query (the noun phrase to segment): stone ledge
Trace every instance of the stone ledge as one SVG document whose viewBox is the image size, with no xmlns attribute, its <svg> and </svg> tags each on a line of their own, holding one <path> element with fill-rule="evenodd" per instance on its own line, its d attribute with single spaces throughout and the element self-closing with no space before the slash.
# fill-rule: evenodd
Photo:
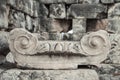
<svg viewBox="0 0 120 80">
<path fill-rule="evenodd" d="M 9 70 L 2 72 L 0 76 L 0 80 L 99 80 L 97 73 L 93 70 L 87 69 L 71 70 L 22 70 L 16 69 L 13 69 Z"/>
</svg>

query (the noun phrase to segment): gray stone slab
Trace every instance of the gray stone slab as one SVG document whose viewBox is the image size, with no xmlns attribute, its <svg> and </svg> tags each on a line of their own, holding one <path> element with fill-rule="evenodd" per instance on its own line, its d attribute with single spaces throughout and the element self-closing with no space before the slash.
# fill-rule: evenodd
<svg viewBox="0 0 120 80">
<path fill-rule="evenodd" d="M 3 80 L 99 80 L 99 78 L 95 70 L 86 69 L 72 70 L 24 70 L 14 69 L 10 69 L 12 70 L 8 70 L 4 71 L 1 75 L 0 73 L 0 79 Z"/>
<path fill-rule="evenodd" d="M 101 18 L 99 19 L 104 18 L 107 16 L 105 14 L 107 10 L 107 6 L 102 5 L 98 4 L 72 4 L 68 10 L 67 11 L 67 17 L 70 18 L 82 18 L 80 17 L 89 18 L 95 18 L 93 19 L 97 18 Z"/>
</svg>

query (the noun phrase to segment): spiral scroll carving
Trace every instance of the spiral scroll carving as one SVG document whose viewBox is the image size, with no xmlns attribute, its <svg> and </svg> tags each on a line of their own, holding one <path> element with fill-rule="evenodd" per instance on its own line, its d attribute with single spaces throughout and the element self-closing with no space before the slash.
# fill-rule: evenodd
<svg viewBox="0 0 120 80">
<path fill-rule="evenodd" d="M 27 31 L 23 29 L 14 29 L 12 32 L 11 30 L 10 37 L 11 38 L 9 42 L 11 51 L 13 51 L 15 54 L 16 52 L 24 55 L 24 54 L 28 55 L 32 55 L 36 53 L 37 44 L 38 42 L 37 37 L 33 35 Z"/>
<path fill-rule="evenodd" d="M 94 55 L 105 54 L 103 53 L 107 54 L 109 50 L 110 46 L 110 43 L 108 39 L 108 33 L 105 31 L 101 30 L 99 31 L 90 33 L 90 34 L 84 36 L 81 40 L 81 47 L 85 54 L 86 55 Z"/>
</svg>

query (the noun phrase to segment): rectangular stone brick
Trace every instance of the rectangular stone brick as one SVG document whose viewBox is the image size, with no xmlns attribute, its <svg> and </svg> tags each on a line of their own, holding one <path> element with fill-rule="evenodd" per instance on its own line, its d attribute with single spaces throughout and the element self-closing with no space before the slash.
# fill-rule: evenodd
<svg viewBox="0 0 120 80">
<path fill-rule="evenodd" d="M 78 0 L 39 0 L 41 4 L 42 3 L 46 4 L 57 3 L 68 3 L 66 4 L 74 3 L 78 3 Z"/>
<path fill-rule="evenodd" d="M 53 18 L 65 18 L 66 17 L 66 13 L 65 4 L 51 4 L 50 7 L 50 17 Z"/>
<path fill-rule="evenodd" d="M 107 13 L 107 6 L 102 5 L 98 4 L 74 4 L 70 6 L 70 7 L 67 11 L 67 17 L 70 18 L 78 18 L 82 17 L 89 18 L 97 18 L 101 19 L 102 18 L 106 18 L 107 17 L 105 13 Z"/>
</svg>

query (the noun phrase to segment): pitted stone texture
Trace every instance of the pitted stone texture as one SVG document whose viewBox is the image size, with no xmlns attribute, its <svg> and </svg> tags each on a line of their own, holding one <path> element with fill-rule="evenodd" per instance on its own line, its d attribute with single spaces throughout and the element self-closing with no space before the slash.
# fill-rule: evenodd
<svg viewBox="0 0 120 80">
<path fill-rule="evenodd" d="M 119 28 L 120 23 L 120 19 L 108 19 L 108 25 L 106 29 L 108 31 L 112 33 L 120 33 L 120 26 Z"/>
<path fill-rule="evenodd" d="M 53 18 L 65 18 L 66 17 L 66 13 L 65 4 L 51 4 L 50 7 L 50 17 Z"/>
<path fill-rule="evenodd" d="M 36 32 L 39 27 L 38 22 L 38 18 L 34 18 L 34 19 L 28 15 L 26 15 L 23 13 L 12 9 L 10 10 L 9 19 L 9 25 L 10 23 L 9 28 L 13 29 L 16 28 L 23 28 L 29 30 L 31 32 Z"/>
<path fill-rule="evenodd" d="M 8 13 L 9 9 L 6 5 L 6 2 L 8 1 L 4 0 L 0 0 L 0 29 L 7 29 L 8 27 Z"/>
<path fill-rule="evenodd" d="M 99 0 L 78 0 L 79 3 L 82 3 L 85 4 L 83 3 L 88 4 L 98 4 L 99 2 Z"/>
<path fill-rule="evenodd" d="M 97 70 L 99 74 L 100 80 L 120 80 L 120 65 L 118 64 L 101 64 L 101 68 L 100 66 L 98 70 Z"/>
<path fill-rule="evenodd" d="M 107 4 L 114 3 L 114 0 L 101 0 L 101 1 L 103 4 Z"/>
<path fill-rule="evenodd" d="M 0 75 L 0 79 L 3 80 L 99 80 L 97 73 L 93 70 L 87 69 L 71 70 L 24 70 L 12 69 L 10 70 L 5 71 Z"/>
<path fill-rule="evenodd" d="M 8 0 L 8 4 L 15 9 L 25 13 L 28 15 L 32 16 L 33 17 L 38 17 L 38 10 L 39 6 L 38 2 L 37 2 L 34 0 Z"/>
<path fill-rule="evenodd" d="M 117 19 L 119 19 L 120 17 L 120 3 L 117 3 L 115 4 L 111 7 L 109 8 L 108 13 L 108 18 L 111 19 L 111 18 L 114 19 L 112 18 Z"/>
<path fill-rule="evenodd" d="M 40 3 L 48 4 L 55 3 L 64 3 L 69 4 L 74 3 L 78 3 L 78 0 L 37 0 L 41 2 Z"/>
<path fill-rule="evenodd" d="M 98 4 L 72 4 L 68 10 L 67 15 L 68 18 L 78 18 L 82 17 L 89 18 L 95 18 L 93 19 L 97 18 L 101 18 L 99 19 L 104 18 L 107 16 L 105 14 L 107 10 L 107 6 L 102 5 Z"/>
<path fill-rule="evenodd" d="M 110 37 L 111 42 L 111 46 L 110 55 L 109 53 L 107 60 L 106 58 L 105 63 L 110 64 L 108 63 L 116 64 L 120 64 L 120 49 L 119 51 L 120 45 L 120 35 L 118 34 L 111 34 Z"/>
</svg>

